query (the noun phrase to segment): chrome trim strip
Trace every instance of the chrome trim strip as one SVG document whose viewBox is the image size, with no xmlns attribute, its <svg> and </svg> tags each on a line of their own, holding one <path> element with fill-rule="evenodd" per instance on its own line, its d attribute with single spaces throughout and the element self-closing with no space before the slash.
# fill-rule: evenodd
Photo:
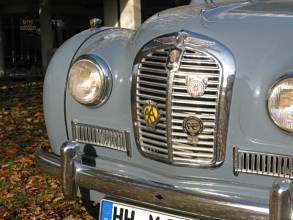
<svg viewBox="0 0 293 220">
<path fill-rule="evenodd" d="M 168 154 L 169 158 L 168 159 L 171 164 L 174 164 L 173 150 L 172 141 L 172 105 L 173 105 L 172 101 L 172 97 L 173 83 L 175 74 L 179 67 L 180 59 L 181 61 L 183 52 L 181 48 L 177 48 L 173 50 L 177 50 L 180 51 L 180 55 L 177 59 L 176 62 L 171 65 L 169 65 L 169 61 L 167 62 L 168 74 L 169 75 L 167 83 L 167 94 L 166 109 L 167 113 L 166 117 L 167 131 L 167 136 Z M 182 40 L 180 35 L 178 35 L 177 38 L 177 42 Z M 170 59 L 170 58 L 171 57 L 167 58 Z"/>
<path fill-rule="evenodd" d="M 133 124 L 136 138 L 136 142 L 139 150 L 144 156 L 160 161 L 176 165 L 209 167 L 222 164 L 225 158 L 227 133 L 229 116 L 229 112 L 232 96 L 233 83 L 234 83 L 236 67 L 235 60 L 231 52 L 223 45 L 219 42 L 206 36 L 183 30 L 179 32 L 169 34 L 161 36 L 152 40 L 143 47 L 137 55 L 134 62 L 133 69 L 132 92 L 131 96 L 132 108 Z M 168 71 L 167 93 L 167 107 L 166 105 L 167 112 L 166 116 L 167 122 L 167 143 L 169 147 L 168 159 L 158 156 L 154 153 L 150 154 L 144 152 L 141 148 L 139 138 L 139 128 L 137 119 L 138 117 L 136 102 L 136 89 L 138 73 L 140 69 L 141 61 L 145 56 L 160 49 L 177 49 L 181 51 L 181 56 L 186 48 L 189 47 L 201 51 L 213 57 L 218 63 L 222 72 L 222 79 L 220 79 L 220 84 L 216 120 L 216 135 L 213 160 L 209 162 L 204 162 L 203 160 L 184 162 L 175 161 L 171 160 L 173 150 L 171 141 L 172 129 L 170 124 L 172 124 L 171 117 L 171 107 L 172 107 L 170 86 L 173 82 L 172 78 L 174 74 L 172 68 L 168 70 L 168 65 L 165 66 Z M 182 56 L 174 66 L 178 68 L 182 58 Z"/>
<path fill-rule="evenodd" d="M 233 147 L 233 170 L 236 177 L 240 173 L 254 174 L 266 176 L 280 177 L 285 178 L 293 179 L 293 156 L 269 153 L 260 152 L 244 150 L 237 148 L 239 147 Z"/>
<path fill-rule="evenodd" d="M 129 155 L 130 155 L 129 135 L 127 131 L 120 131 L 115 129 L 105 128 L 100 127 L 92 125 L 72 121 L 72 134 L 73 140 L 79 143 L 88 144 L 92 144 L 94 145 L 108 148 L 125 152 Z"/>
<path fill-rule="evenodd" d="M 268 219 L 269 212 L 268 208 L 269 204 L 267 203 L 245 201 L 238 197 L 218 197 L 214 195 L 205 194 L 204 192 L 200 193 L 190 188 L 186 189 L 181 189 L 177 187 L 160 183 L 148 181 L 140 178 L 127 175 L 118 171 L 112 172 L 107 172 L 96 167 L 91 167 L 81 164 L 80 155 L 76 155 L 72 157 L 71 152 L 66 150 L 61 155 L 67 158 L 72 158 L 71 163 L 65 163 L 62 165 L 64 170 L 74 170 L 74 176 L 70 182 L 71 186 L 66 185 L 62 187 L 66 187 L 73 188 L 75 185 L 89 189 L 98 191 L 105 194 L 134 201 L 137 203 L 145 203 L 162 208 L 173 210 L 178 213 L 184 213 L 202 219 L 228 219 L 232 220 L 251 219 Z M 60 165 L 55 168 L 56 156 L 51 157 L 51 154 L 41 149 L 38 149 L 37 163 L 42 165 L 40 168 L 45 172 L 49 172 L 53 169 L 59 168 L 58 173 L 60 173 Z M 65 198 L 71 198 L 76 195 L 76 191 L 65 190 L 64 193 Z M 66 145 L 74 145 L 78 147 L 76 143 L 67 141 Z M 67 160 L 58 158 L 59 163 Z M 161 195 L 162 199 L 158 199 L 156 195 Z M 67 178 L 65 175 L 61 178 Z"/>
</svg>

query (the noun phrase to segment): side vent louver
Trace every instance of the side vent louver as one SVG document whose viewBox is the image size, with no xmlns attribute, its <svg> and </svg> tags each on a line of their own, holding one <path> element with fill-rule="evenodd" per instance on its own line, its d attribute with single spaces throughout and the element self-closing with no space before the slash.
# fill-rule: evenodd
<svg viewBox="0 0 293 220">
<path fill-rule="evenodd" d="M 129 148 L 128 133 L 125 131 L 121 131 L 113 129 L 108 128 L 104 128 L 86 124 L 72 122 L 72 132 L 73 140 L 80 143 L 86 144 L 90 144 L 102 147 L 104 147 L 113 149 L 126 152 L 129 152 Z"/>
<path fill-rule="evenodd" d="M 241 150 L 235 146 L 233 150 L 234 152 L 233 160 L 234 170 L 234 174 L 237 175 L 240 173 L 254 174 L 268 176 L 280 177 L 293 179 L 293 156 L 274 154 Z"/>
</svg>

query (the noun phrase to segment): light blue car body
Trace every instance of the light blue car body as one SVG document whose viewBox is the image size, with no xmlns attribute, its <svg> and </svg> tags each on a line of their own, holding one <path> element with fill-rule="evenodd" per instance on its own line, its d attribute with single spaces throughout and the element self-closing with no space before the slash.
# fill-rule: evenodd
<svg viewBox="0 0 293 220">
<path fill-rule="evenodd" d="M 201 193 L 207 193 L 218 196 L 232 196 L 235 200 L 242 199 L 258 202 L 268 203 L 271 187 L 275 178 L 271 177 L 242 174 L 236 177 L 233 173 L 233 146 L 248 150 L 280 154 L 293 155 L 293 136 L 284 132 L 274 125 L 267 112 L 267 103 L 268 91 L 277 79 L 293 70 L 293 48 L 292 44 L 293 34 L 293 2 L 279 2 L 261 1 L 259 2 L 241 2 L 209 8 L 203 11 L 202 6 L 194 5 L 185 6 L 159 13 L 149 19 L 136 31 L 114 28 L 99 28 L 87 30 L 73 37 L 57 50 L 49 65 L 46 76 L 44 90 L 44 108 L 48 133 L 53 152 L 59 155 L 62 142 L 72 139 L 71 126 L 72 121 L 94 125 L 102 127 L 128 131 L 130 135 L 130 156 L 125 153 L 101 147 L 95 147 L 97 155 L 96 166 L 107 171 L 118 170 L 131 176 L 137 176 L 143 179 L 175 186 L 194 189 Z M 236 72 L 230 112 L 225 161 L 221 166 L 212 168 L 187 167 L 170 165 L 152 160 L 143 156 L 139 151 L 135 141 L 131 105 L 131 86 L 133 74 L 132 70 L 135 57 L 141 48 L 148 42 L 156 37 L 184 30 L 207 36 L 218 41 L 229 49 L 234 57 L 236 65 Z M 73 99 L 68 89 L 67 80 L 70 66 L 80 55 L 96 53 L 108 64 L 111 70 L 113 81 L 113 85 L 110 97 L 105 104 L 100 107 L 82 105 Z"/>
</svg>

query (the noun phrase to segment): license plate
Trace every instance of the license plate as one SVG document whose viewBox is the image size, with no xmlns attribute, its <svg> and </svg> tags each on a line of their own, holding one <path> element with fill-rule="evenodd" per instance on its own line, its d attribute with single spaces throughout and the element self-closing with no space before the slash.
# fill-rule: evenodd
<svg viewBox="0 0 293 220">
<path fill-rule="evenodd" d="M 118 202 L 111 201 L 109 200 L 104 199 L 101 201 L 100 220 L 191 220 L 191 219 L 165 213 L 153 210 L 135 206 Z"/>
</svg>

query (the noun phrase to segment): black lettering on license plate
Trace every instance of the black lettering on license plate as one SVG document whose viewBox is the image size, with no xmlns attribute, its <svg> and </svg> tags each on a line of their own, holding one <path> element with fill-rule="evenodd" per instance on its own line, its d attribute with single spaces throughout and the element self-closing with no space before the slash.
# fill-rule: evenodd
<svg viewBox="0 0 293 220">
<path fill-rule="evenodd" d="M 151 213 L 149 216 L 149 220 L 160 220 L 160 217 L 158 217 L 154 218 Z"/>
<path fill-rule="evenodd" d="M 127 209 L 123 210 L 125 209 L 121 208 L 118 211 L 117 207 L 114 207 L 113 220 L 135 220 L 135 213 L 132 209 L 132 211 L 130 211 Z"/>
<path fill-rule="evenodd" d="M 160 217 L 158 217 L 154 218 L 152 214 L 149 215 L 149 220 L 161 220 Z M 169 218 L 167 219 L 165 220 L 173 220 Z"/>
</svg>

